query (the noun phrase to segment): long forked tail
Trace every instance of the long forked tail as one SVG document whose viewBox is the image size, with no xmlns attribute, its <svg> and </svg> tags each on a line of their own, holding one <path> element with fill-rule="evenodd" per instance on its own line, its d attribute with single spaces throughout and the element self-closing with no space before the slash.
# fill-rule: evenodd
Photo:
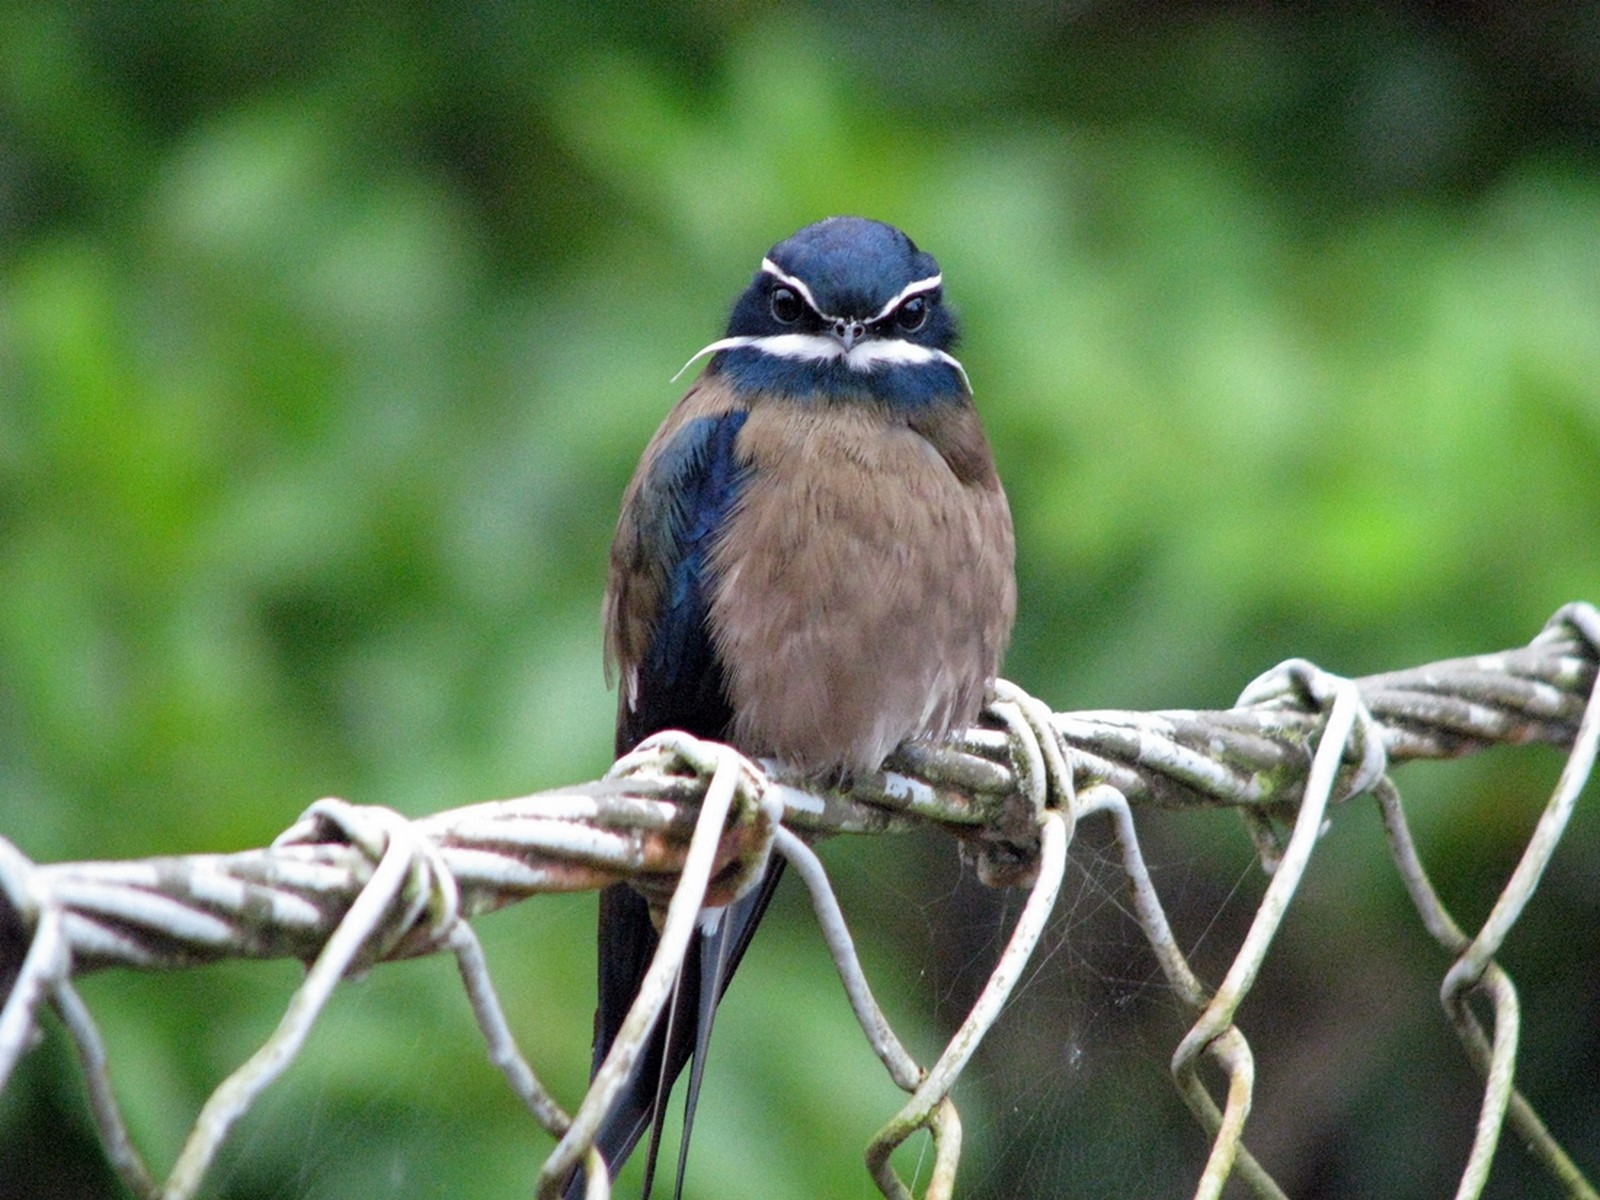
<svg viewBox="0 0 1600 1200">
<path fill-rule="evenodd" d="M 614 1179 L 647 1129 L 652 1129 L 642 1195 L 647 1200 L 653 1183 L 663 1114 L 673 1085 L 685 1066 L 693 1059 L 674 1196 L 681 1194 L 686 1157 L 715 1011 L 783 874 L 783 861 L 775 856 L 762 880 L 751 892 L 723 910 L 707 910 L 692 938 L 677 985 L 614 1106 L 601 1125 L 595 1141 Z M 601 1066 L 633 1001 L 659 941 L 645 899 L 627 885 L 618 884 L 601 891 L 599 930 L 599 988 L 591 1077 Z M 585 1192 L 581 1170 L 567 1184 L 563 1200 L 580 1200 Z"/>
</svg>

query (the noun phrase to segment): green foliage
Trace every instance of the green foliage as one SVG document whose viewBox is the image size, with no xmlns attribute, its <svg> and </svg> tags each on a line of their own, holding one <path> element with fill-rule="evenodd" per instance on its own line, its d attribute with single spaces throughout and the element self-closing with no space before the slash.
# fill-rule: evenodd
<svg viewBox="0 0 1600 1200">
<path fill-rule="evenodd" d="M 1576 66 L 1600 39 L 1578 5 L 1562 35 L 1510 17 L 1452 31 L 1401 8 L 1322 15 L 1219 8 L 1139 20 L 993 8 L 650 6 L 189 7 L 17 5 L 0 10 L 0 831 L 39 861 L 233 849 L 265 842 L 322 793 L 419 812 L 594 776 L 607 765 L 612 701 L 601 678 L 597 610 L 611 520 L 633 460 L 766 246 L 819 215 L 854 211 L 897 222 L 940 258 L 1019 526 L 1023 603 L 1010 674 L 1061 708 L 1223 705 L 1255 673 L 1292 654 L 1355 674 L 1524 641 L 1563 600 L 1600 600 L 1600 111 Z M 1296 1195 L 1437 1195 L 1467 1145 L 1472 1088 L 1430 1007 L 1441 963 L 1405 916 L 1371 816 L 1344 813 L 1327 840 L 1319 885 L 1286 931 L 1270 998 L 1245 1009 L 1269 1098 L 1257 1104 L 1270 1164 Z M 454 975 L 444 963 L 387 969 L 345 989 L 310 1055 L 244 1128 L 212 1182 L 216 1196 L 523 1195 L 547 1146 L 480 1056 Z M 1181 1018 L 1133 945 L 1131 925 L 1091 917 L 1116 879 L 1094 854 L 1049 967 L 963 1089 L 969 1195 L 1184 1194 L 1202 1145 L 1162 1078 Z M 860 1043 L 795 895 L 788 925 L 755 950 L 720 1024 L 690 1193 L 766 1196 L 867 1195 L 858 1149 L 898 1102 Z M 179 979 L 108 976 L 89 985 L 137 1133 L 163 1163 L 204 1094 L 270 1027 L 292 977 L 273 967 L 228 967 Z M 875 976 L 925 1054 L 971 992 L 1006 902 L 958 881 L 948 845 L 833 847 L 850 911 L 886 927 Z M 1595 1030 L 1559 1015 L 1592 1010 L 1600 853 L 1592 819 L 1575 830 L 1509 963 L 1530 998 L 1529 1084 L 1582 1161 L 1599 1163 Z M 534 1063 L 572 1098 L 584 1078 L 591 997 L 590 908 L 562 899 L 485 922 L 494 969 Z M 1446 888 L 1486 906 L 1554 770 L 1547 754 L 1403 777 Z M 0 1195 L 85 1195 L 110 1189 L 59 1043 L 50 1043 L 0 1101 Z M 1259 881 L 1217 916 L 1248 860 L 1243 832 L 1214 816 L 1150 836 L 1191 936 L 1226 945 Z M 1524 1163 L 1507 1147 L 1494 1195 L 1535 1194 Z M 1334 1019 L 1350 1005 L 1381 1023 L 1389 1050 L 1373 1055 L 1362 1023 Z"/>
</svg>

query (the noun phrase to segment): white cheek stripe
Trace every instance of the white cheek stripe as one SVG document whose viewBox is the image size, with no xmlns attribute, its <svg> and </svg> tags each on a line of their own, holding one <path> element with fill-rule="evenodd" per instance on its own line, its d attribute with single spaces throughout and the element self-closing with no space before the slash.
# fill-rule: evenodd
<svg viewBox="0 0 1600 1200">
<path fill-rule="evenodd" d="M 879 366 L 920 365 L 938 362 L 953 368 L 960 376 L 970 394 L 970 383 L 961 362 L 947 352 L 899 339 L 868 338 L 846 351 L 842 343 L 829 336 L 797 333 L 766 336 L 736 336 L 718 340 L 700 350 L 673 377 L 674 382 L 701 358 L 727 350 L 750 348 L 775 357 L 804 361 L 827 362 L 842 359 L 853 371 L 868 372 Z"/>
<path fill-rule="evenodd" d="M 809 288 L 803 281 L 785 272 L 769 258 L 763 258 L 761 269 L 798 293 L 804 301 L 823 321 L 828 323 L 845 319 L 821 310 Z M 870 325 L 884 319 L 910 297 L 936 289 L 942 285 L 942 272 L 929 277 L 908 283 L 875 314 L 863 323 Z"/>
</svg>

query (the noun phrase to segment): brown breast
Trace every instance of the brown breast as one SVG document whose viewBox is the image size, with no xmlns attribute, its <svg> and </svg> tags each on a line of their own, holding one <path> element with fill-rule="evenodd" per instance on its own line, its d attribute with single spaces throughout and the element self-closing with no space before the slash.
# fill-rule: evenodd
<svg viewBox="0 0 1600 1200">
<path fill-rule="evenodd" d="M 822 405 L 768 400 L 753 409 L 739 437 L 739 453 L 753 464 L 753 474 L 713 553 L 718 580 L 709 615 L 734 714 L 733 741 L 749 753 L 776 756 L 809 770 L 874 769 L 902 739 L 943 734 L 973 721 L 1002 657 L 1015 612 L 1014 549 L 1010 515 L 982 431 L 968 404 L 938 426 L 939 447 L 889 409 L 861 403 Z"/>
</svg>

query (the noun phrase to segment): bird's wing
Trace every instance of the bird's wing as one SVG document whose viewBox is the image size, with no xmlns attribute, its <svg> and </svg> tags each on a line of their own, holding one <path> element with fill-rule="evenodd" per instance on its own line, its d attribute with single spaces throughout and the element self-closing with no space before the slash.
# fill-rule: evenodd
<svg viewBox="0 0 1600 1200">
<path fill-rule="evenodd" d="M 701 384 L 688 393 L 649 444 L 626 494 L 613 547 L 604 616 L 608 662 L 621 678 L 615 746 L 619 756 L 655 731 L 674 728 L 717 741 L 725 737 L 729 719 L 722 672 L 706 621 L 711 589 L 710 551 L 748 473 L 736 456 L 735 441 L 747 414 L 723 390 Z M 711 933 L 696 932 L 670 1004 L 645 1045 L 621 1097 L 600 1128 L 596 1143 L 613 1174 L 660 1113 L 672 1086 L 693 1052 L 703 1058 L 714 1009 L 777 882 L 773 871 L 756 890 L 724 911 Z M 604 889 L 600 902 L 598 998 L 592 1070 L 599 1070 L 636 995 L 659 940 L 646 900 L 626 884 Z M 696 1069 L 686 1118 L 686 1136 L 700 1082 Z M 646 1194 L 657 1154 L 653 1136 L 647 1169 Z M 581 1179 L 575 1176 L 567 1195 L 581 1195 Z"/>
<path fill-rule="evenodd" d="M 711 548 L 749 473 L 736 457 L 735 441 L 748 413 L 730 405 L 722 390 L 697 386 L 683 399 L 649 444 L 626 494 L 612 551 L 604 618 L 608 664 L 621 676 L 616 745 L 619 757 L 650 733 L 673 728 L 711 739 L 723 737 L 728 717 L 722 676 L 706 621 L 711 589 Z"/>
</svg>

